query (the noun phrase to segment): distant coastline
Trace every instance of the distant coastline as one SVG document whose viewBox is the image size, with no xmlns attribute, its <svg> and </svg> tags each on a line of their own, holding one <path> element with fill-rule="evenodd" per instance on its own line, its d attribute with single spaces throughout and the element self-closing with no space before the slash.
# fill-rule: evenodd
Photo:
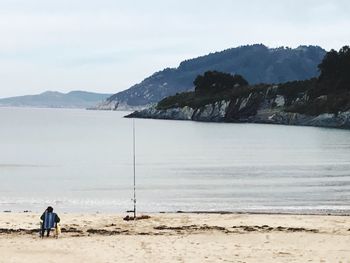
<svg viewBox="0 0 350 263">
<path fill-rule="evenodd" d="M 108 98 L 112 94 L 104 94 L 91 92 L 81 91 L 72 91 L 68 93 L 64 93 L 53 91 L 47 91 L 40 94 L 35 95 L 15 96 L 17 97 L 1 98 L 0 101 L 0 107 L 16 107 L 39 108 L 77 108 L 82 109 L 92 107 Z"/>
</svg>

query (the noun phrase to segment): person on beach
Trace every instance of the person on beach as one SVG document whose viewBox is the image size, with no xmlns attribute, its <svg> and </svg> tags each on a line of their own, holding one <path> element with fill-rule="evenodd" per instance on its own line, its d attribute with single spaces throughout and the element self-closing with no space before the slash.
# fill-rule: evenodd
<svg viewBox="0 0 350 263">
<path fill-rule="evenodd" d="M 47 237 L 49 237 L 50 232 L 52 228 L 57 228 L 57 223 L 61 222 L 60 221 L 60 219 L 57 214 L 53 212 L 53 209 L 50 205 L 41 216 L 40 219 L 42 220 L 41 227 L 40 237 L 42 238 L 44 237 L 45 229 L 47 232 Z"/>
</svg>

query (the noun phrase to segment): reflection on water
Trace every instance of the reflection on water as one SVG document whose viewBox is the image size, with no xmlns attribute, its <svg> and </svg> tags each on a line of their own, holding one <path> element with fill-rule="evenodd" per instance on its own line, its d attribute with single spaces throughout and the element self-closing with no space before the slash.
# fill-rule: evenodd
<svg viewBox="0 0 350 263">
<path fill-rule="evenodd" d="M 350 131 L 319 128 L 248 124 L 222 124 L 179 121 L 136 120 L 137 172 L 137 198 L 140 211 L 214 210 L 233 211 L 262 211 L 309 212 L 350 211 Z M 50 203 L 62 211 L 98 211 L 121 212 L 132 208 L 132 121 L 121 117 L 126 113 L 59 109 L 34 109 L 0 108 L 1 127 L 0 132 L 0 210 L 27 210 L 40 211 Z"/>
</svg>

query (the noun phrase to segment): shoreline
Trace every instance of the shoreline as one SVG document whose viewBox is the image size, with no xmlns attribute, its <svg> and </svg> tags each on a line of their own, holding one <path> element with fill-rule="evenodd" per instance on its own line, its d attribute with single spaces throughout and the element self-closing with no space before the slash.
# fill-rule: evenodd
<svg viewBox="0 0 350 263">
<path fill-rule="evenodd" d="M 319 213 L 315 212 L 314 211 L 309 213 L 297 212 L 283 212 L 275 211 L 277 212 L 271 211 L 272 212 L 266 211 L 267 212 L 259 211 L 256 212 L 252 211 L 201 211 L 177 211 L 175 212 L 158 212 L 160 213 L 164 213 L 191 214 L 240 214 L 245 215 L 243 214 L 252 215 L 297 215 L 304 216 L 302 215 L 309 216 L 307 215 L 314 216 L 350 216 L 350 212 L 343 212 L 345 211 L 337 212 L 332 211 L 322 212 L 320 211 Z"/>
<path fill-rule="evenodd" d="M 200 211 L 191 210 L 187 211 L 183 210 L 176 211 L 142 211 L 137 214 L 205 214 L 232 215 L 238 214 L 236 215 L 280 215 L 313 216 L 346 216 L 344 217 L 350 216 L 350 211 L 346 210 L 315 210 L 308 212 L 303 212 L 299 210 L 293 211 L 260 211 L 262 210 L 254 211 L 224 211 L 216 210 L 218 211 L 204 210 L 198 210 Z M 132 213 L 127 211 L 123 212 L 117 212 L 111 211 L 107 212 L 103 211 L 75 211 L 73 212 L 65 211 L 61 214 L 77 214 L 75 213 L 84 214 L 119 214 L 119 215 L 123 214 L 127 215 Z M 0 215 L 3 214 L 9 214 L 14 213 L 12 214 L 40 213 L 35 211 L 30 210 L 16 211 L 8 210 L 0 211 Z"/>
</svg>

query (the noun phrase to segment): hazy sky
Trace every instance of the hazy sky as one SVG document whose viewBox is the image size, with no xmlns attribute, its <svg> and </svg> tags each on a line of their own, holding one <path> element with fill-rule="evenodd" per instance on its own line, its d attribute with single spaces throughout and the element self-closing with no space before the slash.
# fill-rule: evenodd
<svg viewBox="0 0 350 263">
<path fill-rule="evenodd" d="M 38 93 L 48 90 L 55 90 L 64 92 L 72 90 L 84 90 L 113 93 L 128 88 L 153 73 L 166 67 L 177 67 L 182 60 L 240 45 L 262 43 L 271 47 L 286 46 L 296 47 L 301 44 L 319 45 L 327 49 L 337 49 L 350 42 L 350 0 L 271 0 L 267 1 L 249 0 L 240 1 L 230 0 L 133 0 L 125 1 L 109 0 L 0 0 L 0 97 Z"/>
</svg>

